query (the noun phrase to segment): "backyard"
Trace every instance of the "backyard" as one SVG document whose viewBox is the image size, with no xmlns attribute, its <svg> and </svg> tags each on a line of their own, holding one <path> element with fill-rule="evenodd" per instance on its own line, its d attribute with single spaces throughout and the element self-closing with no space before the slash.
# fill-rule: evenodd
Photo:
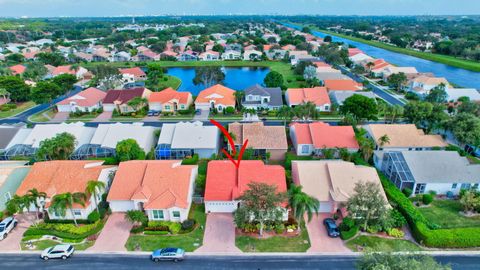
<svg viewBox="0 0 480 270">
<path fill-rule="evenodd" d="M 476 227 L 480 226 L 480 216 L 472 217 L 466 217 L 458 213 L 463 210 L 461 205 L 458 201 L 454 200 L 434 200 L 429 207 L 419 207 L 418 209 L 428 221 L 437 225 L 444 229 L 449 228 Z"/>
<path fill-rule="evenodd" d="M 204 231 L 206 219 L 204 205 L 195 205 L 193 203 L 189 215 L 191 219 L 195 219 L 198 225 L 193 231 L 188 233 L 169 236 L 167 235 L 131 235 L 126 244 L 127 251 L 135 251 L 137 246 L 143 251 L 152 251 L 160 248 L 173 247 L 181 248 L 188 252 L 191 252 L 201 246 L 203 242 Z"/>
</svg>

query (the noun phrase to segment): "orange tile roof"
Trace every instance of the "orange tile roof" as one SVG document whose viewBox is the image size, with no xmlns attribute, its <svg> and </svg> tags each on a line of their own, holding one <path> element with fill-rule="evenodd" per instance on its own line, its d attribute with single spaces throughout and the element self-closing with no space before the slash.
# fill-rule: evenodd
<svg viewBox="0 0 480 270">
<path fill-rule="evenodd" d="M 265 165 L 261 160 L 247 160 L 241 161 L 239 170 L 238 171 L 238 184 L 236 177 L 236 169 L 233 163 L 228 160 L 216 160 L 208 162 L 207 176 L 205 194 L 205 201 L 231 201 L 236 199 L 242 195 L 248 188 L 248 184 L 254 182 L 264 183 L 277 186 L 277 192 L 286 192 L 287 188 L 286 184 L 285 171 L 283 167 L 278 165 Z"/>
<path fill-rule="evenodd" d="M 358 91 L 363 89 L 362 83 L 358 83 L 353 80 L 349 79 L 326 79 L 328 80 L 324 80 L 324 84 L 328 91 Z"/>
<path fill-rule="evenodd" d="M 329 124 L 321 122 L 317 122 L 313 123 L 294 123 L 290 126 L 293 126 L 295 131 L 296 143 L 299 144 L 312 144 L 316 149 L 327 148 L 359 148 L 358 142 L 357 142 L 353 128 L 350 126 L 330 126 Z"/>
<path fill-rule="evenodd" d="M 134 161 L 121 162 L 117 171 L 107 199 L 108 201 L 123 200 L 121 201 L 140 200 L 144 200 L 144 209 L 165 209 L 173 207 L 188 208 L 191 193 L 189 194 L 192 183 L 192 173 L 196 170 L 197 166 L 189 165 L 181 165 L 181 161 L 175 160 L 140 160 Z"/>
<path fill-rule="evenodd" d="M 284 126 L 264 126 L 263 122 L 253 123 L 241 123 L 235 122 L 228 125 L 228 131 L 235 135 L 235 145 L 242 145 L 244 141 L 248 139 L 248 148 L 259 149 L 268 149 L 287 150 L 288 146 L 286 134 Z"/>
<path fill-rule="evenodd" d="M 235 91 L 235 90 L 226 87 L 220 84 L 217 84 L 209 88 L 202 90 L 197 97 L 195 103 L 209 103 L 210 100 L 215 100 L 216 104 L 222 104 L 226 106 L 235 106 L 236 100 L 234 95 Z"/>
<path fill-rule="evenodd" d="M 302 104 L 307 102 L 311 102 L 318 106 L 321 106 L 325 104 L 330 104 L 331 102 L 325 87 L 316 87 L 312 88 L 291 88 L 287 89 L 288 95 L 288 99 L 291 105 L 295 105 Z"/>
<path fill-rule="evenodd" d="M 152 92 L 149 97 L 148 100 L 150 102 L 158 102 L 162 104 L 169 103 L 174 99 L 178 100 L 178 103 L 182 104 L 186 104 L 191 94 L 190 92 L 179 92 L 170 87 L 158 92 Z"/>
<path fill-rule="evenodd" d="M 110 166 L 102 166 L 102 161 L 83 161 L 63 160 L 61 161 L 55 161 L 37 162 L 32 166 L 30 171 L 16 192 L 17 195 L 22 196 L 28 193 L 28 191 L 34 188 L 41 192 L 45 192 L 48 198 L 52 198 L 55 195 L 65 193 L 85 192 L 86 185 L 89 181 L 98 179 L 102 170 Z M 75 208 L 84 208 L 80 205 L 74 205 Z M 99 165 L 86 166 L 97 163 Z"/>
<path fill-rule="evenodd" d="M 52 75 L 68 74 L 76 75 L 76 71 L 72 69 L 71 70 L 71 65 L 66 65 L 64 66 L 59 66 L 57 67 L 52 71 Z"/>
<path fill-rule="evenodd" d="M 21 64 L 17 65 L 9 67 L 9 68 L 11 71 L 13 75 L 23 74 L 26 70 L 26 67 L 23 65 L 19 65 Z"/>
<path fill-rule="evenodd" d="M 69 102 L 74 102 L 79 106 L 84 107 L 88 107 L 96 105 L 104 99 L 107 93 L 103 91 L 96 88 L 91 87 L 87 89 L 82 91 L 75 95 L 61 101 L 56 104 L 59 105 L 68 105 L 71 103 Z"/>
<path fill-rule="evenodd" d="M 146 76 L 146 73 L 139 67 L 132 67 L 134 68 L 129 68 L 119 69 L 119 72 L 122 74 L 130 74 L 135 76 L 136 77 L 142 77 Z"/>
<path fill-rule="evenodd" d="M 349 57 L 353 56 L 360 53 L 363 53 L 363 51 L 357 48 L 349 48 L 348 51 Z"/>
</svg>

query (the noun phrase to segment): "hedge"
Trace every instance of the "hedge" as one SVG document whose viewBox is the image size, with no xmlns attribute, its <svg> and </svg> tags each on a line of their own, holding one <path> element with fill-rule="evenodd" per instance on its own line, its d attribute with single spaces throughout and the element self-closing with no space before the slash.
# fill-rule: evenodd
<svg viewBox="0 0 480 270">
<path fill-rule="evenodd" d="M 480 227 L 459 228 L 445 229 L 431 229 L 430 226 L 432 226 L 421 213 L 403 193 L 380 172 L 378 172 L 386 194 L 393 205 L 395 207 L 403 214 L 410 226 L 413 235 L 416 241 L 428 247 L 443 248 L 463 248 L 476 247 L 480 246 Z"/>
<path fill-rule="evenodd" d="M 63 224 L 45 223 L 41 223 L 32 226 L 25 232 L 23 236 L 44 235 L 52 235 L 64 239 L 71 239 L 72 241 L 84 239 L 99 232 L 103 229 L 104 222 L 100 220 L 92 224 L 80 226 L 76 227 L 75 225 L 71 224 Z"/>
<path fill-rule="evenodd" d="M 182 161 L 182 165 L 195 165 L 197 164 L 199 159 L 198 154 L 194 154 L 192 157 L 183 159 Z"/>
<path fill-rule="evenodd" d="M 350 239 L 355 236 L 358 232 L 359 228 L 358 226 L 355 226 L 350 229 L 351 230 L 345 231 L 340 231 L 340 237 L 342 240 L 346 240 Z"/>
<path fill-rule="evenodd" d="M 171 233 L 168 231 L 144 231 L 144 234 L 147 235 L 167 235 Z"/>
</svg>

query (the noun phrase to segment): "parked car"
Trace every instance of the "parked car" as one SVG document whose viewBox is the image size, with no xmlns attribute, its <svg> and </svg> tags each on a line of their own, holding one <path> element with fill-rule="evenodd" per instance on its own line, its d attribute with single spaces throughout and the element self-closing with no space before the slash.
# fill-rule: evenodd
<svg viewBox="0 0 480 270">
<path fill-rule="evenodd" d="M 327 232 L 330 237 L 339 237 L 340 235 L 340 233 L 337 225 L 336 224 L 335 220 L 331 218 L 325 218 L 323 222 L 326 228 Z"/>
<path fill-rule="evenodd" d="M 1 222 L 0 223 L 0 240 L 1 240 L 5 239 L 12 230 L 16 227 L 17 223 L 18 223 L 16 219 L 12 217 L 7 217 Z"/>
<path fill-rule="evenodd" d="M 183 249 L 177 248 L 164 248 L 162 249 L 154 250 L 151 256 L 151 260 L 158 262 L 162 260 L 171 260 L 175 262 L 181 261 L 183 260 L 185 255 L 185 251 Z"/>
<path fill-rule="evenodd" d="M 149 110 L 147 113 L 148 116 L 158 116 L 160 113 L 160 111 L 154 110 Z"/>
<path fill-rule="evenodd" d="M 40 258 L 44 260 L 55 259 L 61 259 L 65 260 L 73 255 L 74 249 L 75 248 L 71 245 L 67 244 L 60 244 L 46 249 L 41 253 Z"/>
</svg>

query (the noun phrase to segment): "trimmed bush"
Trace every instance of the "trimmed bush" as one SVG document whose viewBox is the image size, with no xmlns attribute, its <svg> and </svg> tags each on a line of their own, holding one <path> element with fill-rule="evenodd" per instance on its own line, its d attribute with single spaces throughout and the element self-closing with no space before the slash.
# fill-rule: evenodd
<svg viewBox="0 0 480 270">
<path fill-rule="evenodd" d="M 144 232 L 145 228 L 144 226 L 134 226 L 130 231 L 130 233 L 136 234 Z"/>
<path fill-rule="evenodd" d="M 183 159 L 182 161 L 182 165 L 195 165 L 197 164 L 199 159 L 198 154 L 194 154 L 192 157 Z"/>
<path fill-rule="evenodd" d="M 422 197 L 422 202 L 426 205 L 428 205 L 433 202 L 433 196 L 430 194 L 424 194 Z"/>
<path fill-rule="evenodd" d="M 87 218 L 90 223 L 94 223 L 100 219 L 100 215 L 97 211 L 93 211 L 93 212 L 89 214 Z"/>
<path fill-rule="evenodd" d="M 165 221 L 150 221 L 149 220 L 148 225 L 145 229 L 145 231 L 168 231 L 172 233 L 173 234 L 178 234 L 183 226 L 181 224 L 177 222 Z"/>
<path fill-rule="evenodd" d="M 398 229 L 394 228 L 390 229 L 387 232 L 388 235 L 396 238 L 403 238 L 405 234 L 404 233 L 404 232 Z"/>
<path fill-rule="evenodd" d="M 168 231 L 144 231 L 144 234 L 147 235 L 167 235 L 171 233 Z"/>
<path fill-rule="evenodd" d="M 358 233 L 359 229 L 359 227 L 357 226 L 353 226 L 350 230 L 346 231 L 340 231 L 340 238 L 343 240 L 347 240 L 352 238 Z"/>
<path fill-rule="evenodd" d="M 403 193 L 406 197 L 410 197 L 411 196 L 413 192 L 412 189 L 408 188 L 404 188 L 402 191 Z"/>
<path fill-rule="evenodd" d="M 195 220 L 191 219 L 188 219 L 184 221 L 181 224 L 181 230 L 186 231 L 191 231 L 194 227 L 195 224 Z"/>
<path fill-rule="evenodd" d="M 69 239 L 78 240 L 84 239 L 99 232 L 104 227 L 104 223 L 100 220 L 95 223 L 76 227 L 75 225 L 71 224 L 40 223 L 32 226 L 25 232 L 23 236 L 44 235 L 51 235 L 59 237 L 63 239 Z"/>
</svg>

